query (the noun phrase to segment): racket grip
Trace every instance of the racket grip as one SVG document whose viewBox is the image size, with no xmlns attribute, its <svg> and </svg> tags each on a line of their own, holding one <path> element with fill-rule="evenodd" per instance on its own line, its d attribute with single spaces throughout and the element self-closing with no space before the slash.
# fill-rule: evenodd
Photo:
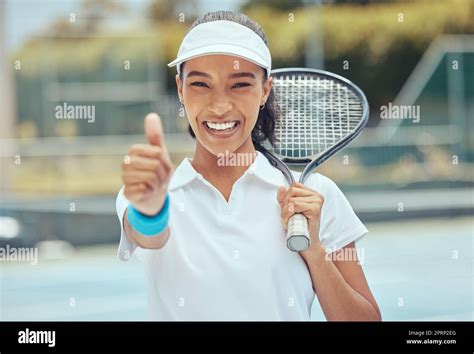
<svg viewBox="0 0 474 354">
<path fill-rule="evenodd" d="M 298 252 L 306 250 L 311 244 L 311 242 L 308 227 L 308 223 L 306 217 L 300 213 L 296 213 L 290 218 L 288 224 L 287 239 L 287 247 L 294 252 Z"/>
</svg>

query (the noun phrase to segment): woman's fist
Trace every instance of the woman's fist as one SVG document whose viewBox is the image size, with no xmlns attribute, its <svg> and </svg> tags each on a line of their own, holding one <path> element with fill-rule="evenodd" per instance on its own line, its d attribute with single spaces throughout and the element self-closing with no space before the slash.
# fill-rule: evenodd
<svg viewBox="0 0 474 354">
<path fill-rule="evenodd" d="M 161 209 L 164 204 L 166 196 L 168 184 L 173 171 L 173 166 L 167 149 L 164 142 L 164 136 L 160 118 L 156 113 L 150 113 L 145 118 L 145 135 L 149 144 L 134 144 L 129 150 L 122 163 L 122 180 L 124 184 L 124 195 L 138 211 L 151 216 L 157 214 Z"/>
<path fill-rule="evenodd" d="M 319 193 L 300 183 L 294 183 L 287 189 L 283 186 L 279 187 L 277 194 L 277 199 L 281 208 L 281 222 L 284 229 L 287 231 L 289 219 L 296 213 L 301 213 L 308 219 L 308 227 L 311 239 L 311 245 L 309 249 L 299 253 L 303 256 L 313 250 L 321 246 L 319 235 L 321 212 L 324 202 L 324 197 Z"/>
</svg>

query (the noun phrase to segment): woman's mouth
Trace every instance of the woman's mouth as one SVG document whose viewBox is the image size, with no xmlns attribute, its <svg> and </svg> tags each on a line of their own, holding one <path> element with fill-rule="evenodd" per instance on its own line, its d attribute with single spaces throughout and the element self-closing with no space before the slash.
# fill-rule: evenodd
<svg viewBox="0 0 474 354">
<path fill-rule="evenodd" d="M 212 135 L 216 137 L 225 138 L 232 136 L 237 130 L 240 125 L 240 121 L 236 121 L 218 122 L 205 121 L 203 124 L 207 132 Z"/>
</svg>

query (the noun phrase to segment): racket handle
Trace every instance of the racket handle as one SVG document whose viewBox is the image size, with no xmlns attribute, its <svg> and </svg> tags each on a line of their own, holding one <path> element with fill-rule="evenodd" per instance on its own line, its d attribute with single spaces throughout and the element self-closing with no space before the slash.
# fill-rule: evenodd
<svg viewBox="0 0 474 354">
<path fill-rule="evenodd" d="M 307 218 L 301 213 L 296 213 L 290 218 L 288 223 L 287 242 L 287 247 L 294 252 L 298 252 L 306 250 L 310 246 L 311 242 L 309 234 Z"/>
</svg>

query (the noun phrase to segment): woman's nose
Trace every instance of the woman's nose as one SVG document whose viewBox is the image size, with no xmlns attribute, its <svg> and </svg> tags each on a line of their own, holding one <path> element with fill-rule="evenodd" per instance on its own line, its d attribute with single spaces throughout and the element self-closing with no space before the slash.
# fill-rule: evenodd
<svg viewBox="0 0 474 354">
<path fill-rule="evenodd" d="M 223 94 L 219 94 L 213 96 L 210 103 L 208 107 L 208 110 L 212 113 L 218 116 L 224 115 L 226 113 L 232 110 L 232 104 L 227 95 Z"/>
</svg>

